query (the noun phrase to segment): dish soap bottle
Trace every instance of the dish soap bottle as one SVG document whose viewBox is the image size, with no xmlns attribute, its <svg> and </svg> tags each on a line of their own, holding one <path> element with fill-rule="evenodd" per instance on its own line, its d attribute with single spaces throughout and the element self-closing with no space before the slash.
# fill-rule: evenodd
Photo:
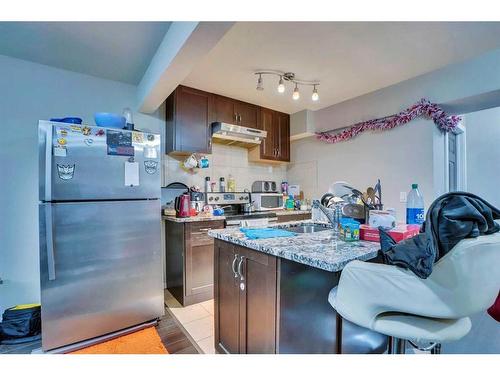
<svg viewBox="0 0 500 375">
<path fill-rule="evenodd" d="M 234 177 L 233 177 L 230 173 L 228 177 L 227 188 L 229 192 L 235 192 L 236 190 L 236 185 Z"/>
<path fill-rule="evenodd" d="M 416 224 L 421 225 L 425 221 L 424 210 L 424 200 L 422 195 L 418 189 L 418 184 L 412 184 L 412 189 L 409 193 L 407 199 L 406 220 L 407 224 Z"/>
</svg>

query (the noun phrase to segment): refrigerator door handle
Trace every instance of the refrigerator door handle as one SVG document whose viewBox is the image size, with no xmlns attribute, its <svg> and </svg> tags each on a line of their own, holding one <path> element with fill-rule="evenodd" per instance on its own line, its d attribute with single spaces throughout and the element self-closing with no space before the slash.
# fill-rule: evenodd
<svg viewBox="0 0 500 375">
<path fill-rule="evenodd" d="M 52 149 L 53 129 L 53 125 L 47 127 L 45 143 L 45 201 L 51 201 L 52 199 L 51 184 L 52 186 Z"/>
<path fill-rule="evenodd" d="M 53 239 L 54 235 L 53 230 L 53 224 L 52 205 L 47 203 L 45 210 L 46 240 L 47 263 L 48 271 L 48 278 L 50 282 L 56 279 L 55 268 L 55 248 Z"/>
</svg>

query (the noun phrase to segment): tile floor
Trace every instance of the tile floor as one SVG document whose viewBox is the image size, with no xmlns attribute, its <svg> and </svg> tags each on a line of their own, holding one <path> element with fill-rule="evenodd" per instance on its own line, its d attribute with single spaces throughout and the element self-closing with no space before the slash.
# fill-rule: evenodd
<svg viewBox="0 0 500 375">
<path fill-rule="evenodd" d="M 214 341 L 214 301 L 211 300 L 184 307 L 165 289 L 165 304 L 171 313 L 179 322 L 183 327 L 186 332 L 196 344 L 199 350 L 205 354 L 215 354 Z"/>
</svg>

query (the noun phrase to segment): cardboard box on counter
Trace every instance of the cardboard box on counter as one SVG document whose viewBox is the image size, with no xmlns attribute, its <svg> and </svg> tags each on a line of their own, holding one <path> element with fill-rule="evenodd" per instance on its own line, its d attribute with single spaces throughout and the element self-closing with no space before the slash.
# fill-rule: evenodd
<svg viewBox="0 0 500 375">
<path fill-rule="evenodd" d="M 401 224 L 388 231 L 388 234 L 397 242 L 416 236 L 420 230 L 420 226 L 415 224 Z M 360 224 L 360 239 L 367 241 L 378 242 L 380 241 L 379 232 L 378 228 L 372 227 L 365 224 Z"/>
</svg>

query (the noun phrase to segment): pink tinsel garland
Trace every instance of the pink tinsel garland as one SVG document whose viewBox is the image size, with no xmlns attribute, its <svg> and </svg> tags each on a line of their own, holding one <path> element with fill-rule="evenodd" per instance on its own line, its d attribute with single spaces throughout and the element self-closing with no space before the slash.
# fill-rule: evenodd
<svg viewBox="0 0 500 375">
<path fill-rule="evenodd" d="M 454 130 L 461 120 L 460 116 L 453 115 L 449 116 L 437 104 L 433 103 L 426 99 L 421 99 L 420 101 L 409 108 L 395 115 L 379 119 L 375 119 L 355 124 L 335 134 L 329 134 L 336 130 L 316 133 L 317 139 L 331 143 L 335 143 L 348 140 L 367 130 L 388 130 L 405 124 L 413 120 L 418 117 L 424 116 L 433 120 L 436 125 L 443 131 L 448 132 Z"/>
</svg>

